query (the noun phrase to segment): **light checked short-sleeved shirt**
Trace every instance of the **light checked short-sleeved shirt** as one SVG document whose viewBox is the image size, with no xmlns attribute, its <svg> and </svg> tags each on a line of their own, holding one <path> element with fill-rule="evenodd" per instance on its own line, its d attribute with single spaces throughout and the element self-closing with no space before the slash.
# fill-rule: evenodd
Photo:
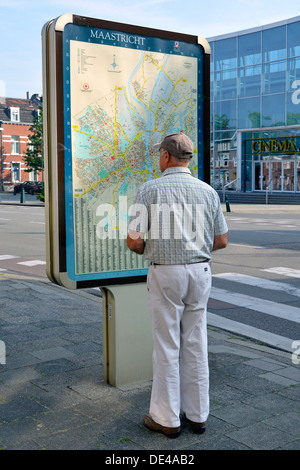
<svg viewBox="0 0 300 470">
<path fill-rule="evenodd" d="M 210 260 L 215 236 L 225 234 L 228 230 L 222 209 L 219 197 L 215 190 L 207 184 L 192 176 L 190 169 L 183 167 L 173 167 L 165 170 L 162 177 L 144 183 L 139 189 L 136 196 L 135 203 L 130 212 L 131 217 L 129 225 L 129 229 L 147 234 L 144 252 L 144 258 L 158 264 L 187 264 Z"/>
</svg>

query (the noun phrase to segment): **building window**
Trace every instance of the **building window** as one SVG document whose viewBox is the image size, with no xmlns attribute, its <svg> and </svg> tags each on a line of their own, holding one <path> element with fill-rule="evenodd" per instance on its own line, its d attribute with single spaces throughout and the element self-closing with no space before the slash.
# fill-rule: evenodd
<svg viewBox="0 0 300 470">
<path fill-rule="evenodd" d="M 28 181 L 38 181 L 38 173 L 35 169 L 33 172 L 32 170 L 29 174 Z"/>
<path fill-rule="evenodd" d="M 261 92 L 261 65 L 254 65 L 256 66 L 244 67 L 239 69 L 239 96 L 242 97 L 258 96 Z"/>
<path fill-rule="evenodd" d="M 287 94 L 287 125 L 299 125 L 300 123 L 300 91 L 296 90 L 296 92 L 290 93 Z"/>
<path fill-rule="evenodd" d="M 215 72 L 214 89 L 214 96 L 216 100 L 229 99 L 236 98 L 237 82 L 237 69 L 227 70 L 219 71 Z"/>
<path fill-rule="evenodd" d="M 239 62 L 239 66 L 249 66 L 261 63 L 261 33 L 259 32 L 257 33 L 248 34 L 239 36 L 238 40 Z"/>
<path fill-rule="evenodd" d="M 300 27 L 300 22 L 296 22 L 287 25 L 287 39 L 288 53 L 288 57 L 292 57 L 300 55 L 300 37 L 299 33 Z"/>
<path fill-rule="evenodd" d="M 262 127 L 276 126 L 280 126 L 285 125 L 285 98 L 286 98 L 285 94 L 278 94 L 274 95 L 269 95 L 263 96 L 262 101 Z"/>
<path fill-rule="evenodd" d="M 256 98 L 245 98 L 239 100 L 238 123 L 238 127 L 241 129 L 257 128 L 261 126 L 260 98 L 258 97 Z"/>
<path fill-rule="evenodd" d="M 214 52 L 215 66 L 215 70 L 219 70 L 233 68 L 237 68 L 237 59 L 236 42 L 236 38 L 231 38 L 223 40 L 217 41 L 214 44 Z"/>
<path fill-rule="evenodd" d="M 215 102 L 214 112 L 214 126 L 215 130 L 222 130 L 227 129 L 236 128 L 236 100 L 228 100 L 226 101 Z"/>
<path fill-rule="evenodd" d="M 20 137 L 18 136 L 11 136 L 11 154 L 19 154 L 20 152 Z"/>
<path fill-rule="evenodd" d="M 268 63 L 263 65 L 263 93 L 266 94 L 277 93 L 286 91 L 286 61 L 280 61 L 278 62 L 274 62 Z"/>
<path fill-rule="evenodd" d="M 220 142 L 222 143 L 218 143 L 217 146 L 218 151 L 230 150 L 230 142 Z"/>
<path fill-rule="evenodd" d="M 12 163 L 12 182 L 19 182 L 20 180 L 20 163 Z"/>
<path fill-rule="evenodd" d="M 287 91 L 292 91 L 300 87 L 300 57 L 296 57 L 296 58 L 289 59 L 287 65 Z"/>
<path fill-rule="evenodd" d="M 31 141 L 32 140 L 28 139 L 28 145 L 27 147 L 28 151 L 34 151 L 34 146 Z"/>
<path fill-rule="evenodd" d="M 10 120 L 14 122 L 20 122 L 20 108 L 15 107 L 11 107 L 10 110 Z"/>
<path fill-rule="evenodd" d="M 286 58 L 286 27 L 284 26 L 268 29 L 263 31 L 263 37 L 262 41 L 263 49 L 263 61 L 265 62 L 278 60 Z"/>
</svg>

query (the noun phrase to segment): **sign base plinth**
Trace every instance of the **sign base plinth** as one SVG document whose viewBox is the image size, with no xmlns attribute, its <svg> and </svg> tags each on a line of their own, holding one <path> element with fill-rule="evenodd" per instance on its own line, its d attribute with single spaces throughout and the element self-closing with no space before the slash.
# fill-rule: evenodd
<svg viewBox="0 0 300 470">
<path fill-rule="evenodd" d="M 147 291 L 146 283 L 139 283 L 134 285 L 120 285 L 105 287 L 101 287 L 103 307 L 103 348 L 104 378 L 106 382 L 113 386 L 118 387 L 127 384 L 152 380 L 152 357 L 153 345 L 150 313 L 148 308 Z"/>
</svg>

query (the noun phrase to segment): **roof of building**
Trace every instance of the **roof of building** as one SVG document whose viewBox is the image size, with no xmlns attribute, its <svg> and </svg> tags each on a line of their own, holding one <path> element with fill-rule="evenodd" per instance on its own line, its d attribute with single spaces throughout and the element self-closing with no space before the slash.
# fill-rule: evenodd
<svg viewBox="0 0 300 470">
<path fill-rule="evenodd" d="M 36 112 L 42 104 L 41 98 L 40 100 L 37 95 L 33 95 L 30 99 L 8 98 L 0 98 L 0 121 L 6 122 L 8 123 L 13 122 L 14 124 L 21 123 L 31 124 L 36 116 Z M 10 112 L 10 108 L 20 108 L 20 120 L 16 122 L 17 121 L 11 121 Z"/>
<path fill-rule="evenodd" d="M 281 26 L 300 21 L 300 16 L 295 17 L 279 21 L 265 25 L 254 27 L 249 29 L 241 30 L 229 33 L 227 33 L 216 36 L 206 38 L 208 42 L 211 42 L 224 39 L 228 39 L 234 37 L 252 33 L 265 30 L 267 29 L 271 29 L 276 27 Z"/>
</svg>

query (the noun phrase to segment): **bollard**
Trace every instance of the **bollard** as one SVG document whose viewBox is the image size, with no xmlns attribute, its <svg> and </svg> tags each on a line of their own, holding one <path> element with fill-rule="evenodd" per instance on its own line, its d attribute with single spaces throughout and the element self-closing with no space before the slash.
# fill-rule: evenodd
<svg viewBox="0 0 300 470">
<path fill-rule="evenodd" d="M 226 207 L 226 212 L 231 212 L 230 206 L 227 196 L 225 197 Z"/>
<path fill-rule="evenodd" d="M 25 203 L 25 191 L 23 187 L 21 190 L 20 199 L 20 203 Z"/>
</svg>

